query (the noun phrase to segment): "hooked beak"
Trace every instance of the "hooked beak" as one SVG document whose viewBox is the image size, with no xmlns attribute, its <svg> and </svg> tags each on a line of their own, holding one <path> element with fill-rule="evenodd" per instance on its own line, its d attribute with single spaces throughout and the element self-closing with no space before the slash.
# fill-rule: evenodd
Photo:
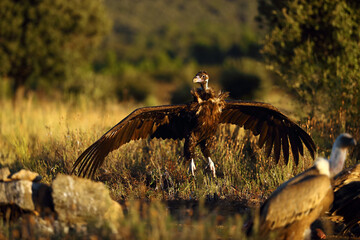
<svg viewBox="0 0 360 240">
<path fill-rule="evenodd" d="M 193 78 L 193 83 L 203 83 L 204 82 L 203 79 L 202 79 L 198 76 L 197 76 Z"/>
</svg>

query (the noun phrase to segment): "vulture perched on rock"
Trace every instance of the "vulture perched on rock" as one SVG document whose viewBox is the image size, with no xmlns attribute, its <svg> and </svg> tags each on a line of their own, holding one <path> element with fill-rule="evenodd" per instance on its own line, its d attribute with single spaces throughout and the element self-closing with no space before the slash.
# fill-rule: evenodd
<svg viewBox="0 0 360 240">
<path fill-rule="evenodd" d="M 279 239 L 309 239 L 310 235 L 310 225 L 322 214 L 329 209 L 333 202 L 334 194 L 331 182 L 333 177 L 342 170 L 349 146 L 353 146 L 357 143 L 350 134 L 345 133 L 337 137 L 332 149 L 330 160 L 323 158 L 318 158 L 315 162 L 314 166 L 310 168 L 279 186 L 265 202 L 260 209 L 260 232 L 263 236 L 267 236 L 272 233 L 276 234 Z"/>
<path fill-rule="evenodd" d="M 311 137 L 295 123 L 270 104 L 247 101 L 226 101 L 227 93 L 221 93 L 217 94 L 208 86 L 209 76 L 206 71 L 199 71 L 193 79 L 193 83 L 200 83 L 200 88 L 192 91 L 193 101 L 187 104 L 169 105 L 139 108 L 134 111 L 107 132 L 80 155 L 74 164 L 73 169 L 80 176 L 93 177 L 96 171 L 103 163 L 105 158 L 110 152 L 131 141 L 143 138 L 184 139 L 184 156 L 189 163 L 189 172 L 193 175 L 196 168 L 194 162 L 196 146 L 200 146 L 203 155 L 208 161 L 209 167 L 215 177 L 215 167 L 210 155 L 211 149 L 214 144 L 216 132 L 220 124 L 235 124 L 250 130 L 255 136 L 260 134 L 258 144 L 260 148 L 266 145 L 266 152 L 268 157 L 274 148 L 274 159 L 278 162 L 282 148 L 285 164 L 289 158 L 289 148 L 291 147 L 293 158 L 297 165 L 299 158 L 299 153 L 303 156 L 303 143 L 314 159 L 315 145 Z"/>
</svg>

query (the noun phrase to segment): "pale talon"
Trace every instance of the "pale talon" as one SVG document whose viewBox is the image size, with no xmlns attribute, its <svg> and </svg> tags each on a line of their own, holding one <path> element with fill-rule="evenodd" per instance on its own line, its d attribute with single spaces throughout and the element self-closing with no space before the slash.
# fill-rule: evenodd
<svg viewBox="0 0 360 240">
<path fill-rule="evenodd" d="M 193 159 L 191 159 L 189 166 L 189 174 L 192 174 L 190 175 L 195 176 L 194 172 L 196 169 L 196 167 Z"/>
<path fill-rule="evenodd" d="M 210 159 L 212 158 L 208 157 L 209 163 L 208 161 L 208 166 L 210 170 L 212 173 L 213 177 L 216 177 L 216 172 L 214 162 Z"/>
</svg>

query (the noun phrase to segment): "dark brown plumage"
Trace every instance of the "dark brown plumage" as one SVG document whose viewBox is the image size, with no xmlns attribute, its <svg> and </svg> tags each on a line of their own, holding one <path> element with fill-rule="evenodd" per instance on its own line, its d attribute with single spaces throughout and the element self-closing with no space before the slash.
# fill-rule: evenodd
<svg viewBox="0 0 360 240">
<path fill-rule="evenodd" d="M 187 104 L 146 107 L 135 110 L 112 128 L 80 155 L 74 164 L 73 171 L 78 168 L 77 175 L 93 177 L 96 171 L 103 163 L 106 156 L 112 151 L 130 141 L 148 137 L 155 138 L 185 139 L 184 148 L 184 155 L 187 161 L 191 161 L 189 171 L 193 173 L 195 166 L 193 162 L 195 146 L 200 146 L 203 154 L 209 161 L 210 168 L 215 176 L 215 169 L 210 157 L 210 149 L 214 142 L 215 134 L 219 124 L 236 124 L 252 131 L 255 135 L 259 135 L 259 146 L 262 147 L 265 143 L 268 156 L 274 147 L 274 157 L 278 162 L 282 147 L 286 164 L 289 158 L 289 147 L 290 145 L 296 165 L 299 160 L 299 153 L 303 156 L 303 142 L 313 158 L 316 146 L 310 136 L 296 124 L 271 105 L 265 103 L 241 101 L 226 101 L 227 93 L 216 94 L 208 86 L 209 75 L 204 71 L 200 71 L 193 79 L 193 83 L 199 83 L 201 87 L 193 91 L 194 101 Z"/>
<path fill-rule="evenodd" d="M 336 222 L 343 224 L 342 234 L 346 234 L 353 231 L 353 229 L 359 233 L 360 227 L 360 164 L 355 165 L 355 166 L 345 170 L 335 176 L 333 186 L 334 184 L 334 202 L 332 207 L 330 211 L 330 219 Z"/>
</svg>

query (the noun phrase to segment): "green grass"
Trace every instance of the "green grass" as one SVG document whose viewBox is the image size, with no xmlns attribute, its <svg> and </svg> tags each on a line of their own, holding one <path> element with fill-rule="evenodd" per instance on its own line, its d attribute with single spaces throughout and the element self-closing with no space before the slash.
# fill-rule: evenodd
<svg viewBox="0 0 360 240">
<path fill-rule="evenodd" d="M 199 151 L 197 151 L 197 169 L 195 179 L 187 174 L 187 164 L 183 163 L 182 153 L 183 141 L 163 140 L 143 140 L 126 144 L 108 156 L 102 168 L 98 171 L 97 180 L 104 182 L 110 190 L 112 198 L 126 205 L 127 213 L 119 231 L 125 239 L 245 239 L 242 226 L 249 214 L 236 209 L 224 216 L 217 211 L 204 206 L 204 202 L 211 200 L 244 202 L 244 206 L 258 206 L 265 199 L 283 182 L 312 165 L 313 161 L 307 151 L 298 166 L 294 166 L 292 159 L 288 165 L 274 163 L 273 158 L 266 158 L 264 151 L 257 147 L 257 138 L 241 129 L 231 126 L 221 128 L 218 133 L 218 143 L 212 153 L 217 170 L 217 179 L 212 178 L 206 170 L 207 163 Z M 107 130 L 123 118 L 136 107 L 111 104 L 104 106 L 96 106 L 92 104 L 75 105 L 71 103 L 60 103 L 30 100 L 25 100 L 14 109 L 10 101 L 2 101 L 0 115 L 0 167 L 9 167 L 12 172 L 24 168 L 37 172 L 43 176 L 43 182 L 50 184 L 58 173 L 69 174 L 73 163 L 79 155 L 84 150 Z M 328 156 L 335 134 L 335 128 L 331 125 L 312 120 L 303 125 L 315 138 L 315 142 L 320 142 L 319 148 L 322 156 Z M 172 215 L 167 205 L 170 201 L 190 199 L 199 204 L 195 216 L 186 212 L 192 209 L 184 209 L 184 215 Z M 101 230 L 97 230 L 92 234 L 113 237 Z M 351 165 L 356 161 L 351 157 L 346 166 Z"/>
</svg>

